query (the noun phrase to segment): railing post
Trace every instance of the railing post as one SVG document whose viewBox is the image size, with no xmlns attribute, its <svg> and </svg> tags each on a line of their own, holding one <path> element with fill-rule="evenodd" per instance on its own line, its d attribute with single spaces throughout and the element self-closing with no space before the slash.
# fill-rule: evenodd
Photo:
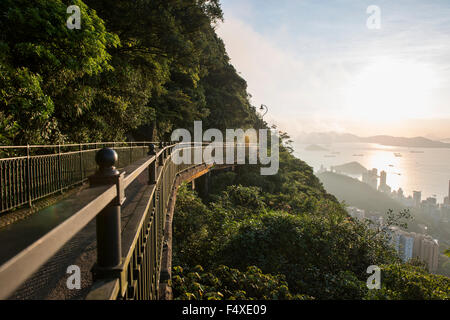
<svg viewBox="0 0 450 320">
<path fill-rule="evenodd" d="M 83 181 L 84 177 L 83 160 L 82 144 L 79 145 L 80 161 L 80 173 L 81 181 Z"/>
<path fill-rule="evenodd" d="M 61 155 L 61 148 L 59 143 L 58 145 L 58 167 L 59 181 L 60 191 L 62 194 L 63 190 L 62 175 Z"/>
<path fill-rule="evenodd" d="M 149 165 L 149 179 L 148 183 L 149 185 L 156 184 L 157 169 L 157 165 L 158 159 L 154 158 L 156 159 Z M 156 153 L 154 144 L 150 144 L 149 146 L 149 150 L 148 155 L 152 156 L 156 155 Z"/>
<path fill-rule="evenodd" d="M 164 163 L 164 152 L 161 152 L 159 157 L 158 158 L 158 165 L 162 166 Z M 159 147 L 161 151 L 164 147 L 163 142 L 160 142 Z"/>
<path fill-rule="evenodd" d="M 130 151 L 129 164 L 132 164 L 132 153 L 133 151 L 132 146 L 132 142 L 130 142 L 130 150 L 129 148 Z"/>
<path fill-rule="evenodd" d="M 120 265 L 122 256 L 121 243 L 121 205 L 125 199 L 123 181 L 124 173 L 120 174 L 118 170 L 114 166 L 118 159 L 118 154 L 112 149 L 108 148 L 104 148 L 96 153 L 96 161 L 100 169 L 92 176 L 89 179 L 91 186 L 106 185 L 116 184 L 117 188 L 117 197 L 97 215 L 96 220 L 97 242 L 97 269 L 93 272 L 97 275 L 103 271 L 113 270 Z"/>
<path fill-rule="evenodd" d="M 30 155 L 30 148 L 28 144 L 27 145 L 27 184 L 28 202 L 30 207 L 32 207 L 32 203 L 31 188 L 31 180 Z"/>
</svg>

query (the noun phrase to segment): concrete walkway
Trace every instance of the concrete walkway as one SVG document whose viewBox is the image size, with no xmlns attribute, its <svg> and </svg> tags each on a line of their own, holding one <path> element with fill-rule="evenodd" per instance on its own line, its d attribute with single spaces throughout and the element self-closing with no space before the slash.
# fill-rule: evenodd
<svg viewBox="0 0 450 320">
<path fill-rule="evenodd" d="M 88 293 L 92 284 L 92 277 L 90 271 L 96 260 L 97 251 L 96 244 L 96 231 L 95 220 L 93 220 L 80 232 L 68 242 L 9 298 L 15 300 L 31 299 L 36 300 L 75 300 L 84 299 Z M 147 184 L 148 177 L 145 173 L 136 179 L 126 190 L 126 200 L 122 208 L 122 231 L 135 211 L 135 207 L 143 195 L 145 189 L 149 187 Z M 70 265 L 76 265 L 80 267 L 81 273 L 81 289 L 68 290 L 66 283 L 67 279 L 70 275 L 65 272 Z"/>
</svg>

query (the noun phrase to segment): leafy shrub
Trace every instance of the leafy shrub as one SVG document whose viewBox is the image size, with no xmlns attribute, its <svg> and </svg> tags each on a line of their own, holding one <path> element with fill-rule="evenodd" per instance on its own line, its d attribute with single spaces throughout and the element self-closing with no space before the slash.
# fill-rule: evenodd
<svg viewBox="0 0 450 320">
<path fill-rule="evenodd" d="M 382 271 L 381 276 L 381 290 L 370 290 L 365 298 L 369 299 L 384 300 L 386 299 L 393 300 L 419 300 L 450 299 L 450 279 L 444 276 L 431 274 L 422 268 L 405 264 L 393 264 L 389 265 L 380 265 Z"/>
<path fill-rule="evenodd" d="M 313 298 L 303 295 L 294 295 L 290 292 L 283 275 L 277 275 L 263 274 L 259 268 L 252 266 L 244 272 L 224 266 L 219 266 L 211 272 L 205 272 L 201 266 L 196 266 L 190 271 L 186 271 L 181 267 L 173 267 L 172 286 L 175 299 L 186 300 L 248 300 L 286 300 L 297 299 L 304 300 Z"/>
<path fill-rule="evenodd" d="M 273 212 L 256 219 L 247 221 L 241 225 L 237 232 L 232 235 L 217 258 L 223 264 L 242 269 L 250 265 L 256 265 L 268 273 L 280 273 L 285 274 L 290 287 L 295 292 L 301 292 L 320 298 L 341 297 L 346 296 L 341 294 L 334 295 L 331 290 L 326 290 L 331 280 L 338 285 L 342 276 L 349 278 L 347 272 L 351 273 L 353 278 L 363 280 L 367 278 L 366 269 L 369 265 L 378 264 L 387 261 L 396 261 L 394 255 L 389 253 L 383 240 L 363 226 L 346 218 L 332 215 L 328 216 L 294 215 L 281 212 Z M 357 294 L 346 294 L 353 298 L 362 297 L 364 293 L 359 289 Z M 354 287 L 360 287 L 356 283 Z"/>
</svg>

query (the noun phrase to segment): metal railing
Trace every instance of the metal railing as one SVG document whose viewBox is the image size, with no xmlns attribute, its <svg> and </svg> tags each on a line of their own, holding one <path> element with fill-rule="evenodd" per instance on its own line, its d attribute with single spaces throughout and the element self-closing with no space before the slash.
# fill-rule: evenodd
<svg viewBox="0 0 450 320">
<path fill-rule="evenodd" d="M 117 167 L 122 168 L 146 156 L 150 142 L 102 142 L 98 143 L 51 145 L 9 146 L 0 146 L 0 155 L 5 156 L 12 154 L 16 156 L 0 159 L 0 213 L 26 205 L 31 207 L 34 201 L 65 190 L 79 184 L 86 182 L 88 177 L 94 173 L 96 168 L 95 156 L 96 152 L 105 147 L 113 148 L 119 154 Z"/>
<path fill-rule="evenodd" d="M 163 245 L 164 229 L 168 203 L 177 175 L 200 164 L 176 164 L 172 159 L 172 152 L 175 146 L 167 143 L 161 143 L 158 152 L 153 144 L 149 144 L 147 156 L 126 167 L 121 173 L 114 168 L 117 163 L 122 163 L 116 152 L 108 148 L 97 150 L 96 159 L 99 167 L 95 174 L 89 176 L 90 187 L 50 207 L 43 209 L 37 214 L 11 225 L 0 231 L 0 243 L 7 243 L 7 246 L 0 247 L 0 299 L 6 298 L 10 295 L 73 237 L 89 223 L 92 219 L 96 218 L 97 234 L 97 261 L 93 271 L 94 284 L 87 299 L 157 299 Z M 121 207 L 125 199 L 125 191 L 141 174 L 146 174 L 148 178 L 147 196 L 142 199 L 124 230 L 121 230 Z M 188 149 L 204 148 L 203 144 L 197 145 L 188 144 L 174 152 L 184 152 Z"/>
<path fill-rule="evenodd" d="M 43 209 L 38 213 L 0 230 L 0 243 L 8 244 L 0 247 L 0 299 L 6 298 L 10 295 L 73 237 L 95 218 L 96 222 L 97 250 L 97 261 L 92 271 L 94 282 L 87 299 L 158 299 L 158 293 L 166 227 L 166 216 L 174 185 L 185 179 L 192 178 L 215 166 L 213 159 L 206 157 L 199 163 L 194 162 L 195 152 L 191 152 L 191 162 L 178 164 L 172 158 L 177 151 L 183 154 L 188 151 L 204 150 L 208 145 L 200 143 L 174 144 L 160 143 L 158 151 L 152 143 L 143 146 L 106 148 L 94 148 L 92 155 L 98 165 L 98 170 L 93 174 L 88 176 L 89 171 L 83 171 L 84 177 L 88 178 L 90 187 L 51 206 Z M 125 200 L 126 190 L 139 177 L 145 177 L 147 185 L 130 219 L 122 231 L 121 225 L 121 208 Z M 116 169 L 117 163 L 124 167 L 126 162 L 130 164 L 121 173 Z M 231 148 L 235 156 L 233 161 L 237 161 L 237 145 L 233 144 Z M 65 174 L 65 170 L 55 170 L 41 176 L 49 177 L 51 172 Z M 146 156 L 142 157 L 142 150 L 137 148 L 146 148 Z M 224 160 L 229 148 L 223 151 Z M 133 147 L 138 151 L 133 155 Z M 56 159 L 63 154 L 58 152 Z M 124 152 L 128 148 L 132 153 Z M 51 168 L 54 163 L 46 165 Z M 65 162 L 62 157 L 58 160 Z"/>
<path fill-rule="evenodd" d="M 172 158 L 173 153 L 178 152 L 182 153 L 188 150 L 204 149 L 205 145 L 178 144 L 178 150 L 174 150 L 175 144 L 162 150 L 156 157 L 138 166 L 131 174 L 124 178 L 123 184 L 125 188 L 138 176 L 145 170 L 148 170 L 148 184 L 152 186 L 148 189 L 148 197 L 143 197 L 132 219 L 122 233 L 117 232 L 104 239 L 97 237 L 97 244 L 112 255 L 99 257 L 97 263 L 93 270 L 94 285 L 86 299 L 92 300 L 99 299 L 104 300 L 108 299 L 115 300 L 119 299 L 128 300 L 147 300 L 158 299 L 164 239 L 166 228 L 166 219 L 170 198 L 177 176 L 188 170 L 205 164 L 201 163 L 194 164 L 194 154 L 191 152 L 191 163 L 176 164 Z M 116 224 L 117 218 L 108 226 L 102 222 L 103 227 L 117 230 Z M 111 217 L 115 209 L 111 207 L 102 213 Z M 122 254 L 117 252 L 118 248 L 115 244 L 119 242 L 122 246 Z M 120 199 L 116 204 L 121 203 Z"/>
</svg>

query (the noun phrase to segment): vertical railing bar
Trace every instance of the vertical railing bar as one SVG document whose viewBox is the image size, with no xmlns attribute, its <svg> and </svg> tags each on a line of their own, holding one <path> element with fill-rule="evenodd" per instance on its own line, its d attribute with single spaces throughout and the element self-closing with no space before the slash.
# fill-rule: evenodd
<svg viewBox="0 0 450 320">
<path fill-rule="evenodd" d="M 3 174 L 3 161 L 0 161 L 0 209 L 2 213 L 4 209 L 4 205 L 3 203 L 4 199 L 3 190 L 4 192 Z"/>
<path fill-rule="evenodd" d="M 11 184 L 12 186 L 11 175 L 11 162 L 9 162 L 8 169 L 8 173 L 9 189 L 9 206 L 12 207 L 12 194 L 11 196 L 12 189 L 10 188 L 12 188 Z"/>
<path fill-rule="evenodd" d="M 35 191 L 34 182 L 34 177 L 35 175 L 33 173 L 33 162 L 32 158 L 28 156 L 28 160 L 29 166 L 28 171 L 29 169 L 29 179 L 28 177 L 29 188 L 28 192 L 29 196 L 29 206 L 32 207 L 32 199 L 34 195 L 34 189 Z"/>
<path fill-rule="evenodd" d="M 36 164 L 36 168 L 38 173 L 37 188 L 37 194 L 36 199 L 40 198 L 40 197 L 42 190 L 42 158 L 37 158 Z"/>
<path fill-rule="evenodd" d="M 62 182 L 63 176 L 62 168 L 61 157 L 61 148 L 59 143 L 58 145 L 58 163 L 59 173 L 58 171 L 59 179 L 59 185 L 60 191 L 62 194 L 63 186 L 63 180 Z"/>
<path fill-rule="evenodd" d="M 12 203 L 14 208 L 16 205 L 16 191 L 17 193 L 16 186 L 16 177 L 15 173 L 16 167 L 16 160 L 13 160 L 12 163 L 12 184 L 13 182 L 12 189 Z"/>
<path fill-rule="evenodd" d="M 130 146 L 129 144 L 130 148 L 129 151 L 130 153 L 129 164 L 133 163 L 132 162 L 132 151 L 133 151 L 132 147 L 132 143 L 130 140 Z"/>
<path fill-rule="evenodd" d="M 23 161 L 22 159 L 18 159 L 18 193 L 19 191 L 18 198 L 18 205 L 24 204 L 23 203 L 23 193 L 24 185 L 22 177 L 23 173 Z"/>
<path fill-rule="evenodd" d="M 49 158 L 48 157 L 44 157 L 44 194 L 48 194 L 49 190 L 48 187 L 49 187 L 48 170 L 49 167 L 48 162 Z"/>
<path fill-rule="evenodd" d="M 53 156 L 52 159 L 52 184 L 53 186 L 52 191 L 54 192 L 57 190 L 58 186 L 58 170 L 57 161 L 57 157 Z"/>
<path fill-rule="evenodd" d="M 17 181 L 16 183 L 17 178 L 16 174 L 17 168 L 17 161 L 16 159 L 12 161 L 13 164 L 12 169 L 13 187 L 13 206 L 16 207 L 17 205 Z"/>
<path fill-rule="evenodd" d="M 19 190 L 19 205 L 22 205 L 24 202 L 24 192 L 25 188 L 24 177 L 24 170 L 23 159 L 19 159 L 19 186 L 18 184 Z"/>
<path fill-rule="evenodd" d="M 83 148 L 81 143 L 79 146 L 79 152 L 80 158 L 79 156 L 80 166 L 80 173 L 81 181 L 85 180 L 84 179 L 83 162 Z"/>
<path fill-rule="evenodd" d="M 43 194 L 44 178 L 44 159 L 42 156 L 40 159 L 40 163 L 39 167 L 40 171 L 40 176 L 39 174 L 40 180 L 39 197 L 40 199 Z"/>
</svg>

